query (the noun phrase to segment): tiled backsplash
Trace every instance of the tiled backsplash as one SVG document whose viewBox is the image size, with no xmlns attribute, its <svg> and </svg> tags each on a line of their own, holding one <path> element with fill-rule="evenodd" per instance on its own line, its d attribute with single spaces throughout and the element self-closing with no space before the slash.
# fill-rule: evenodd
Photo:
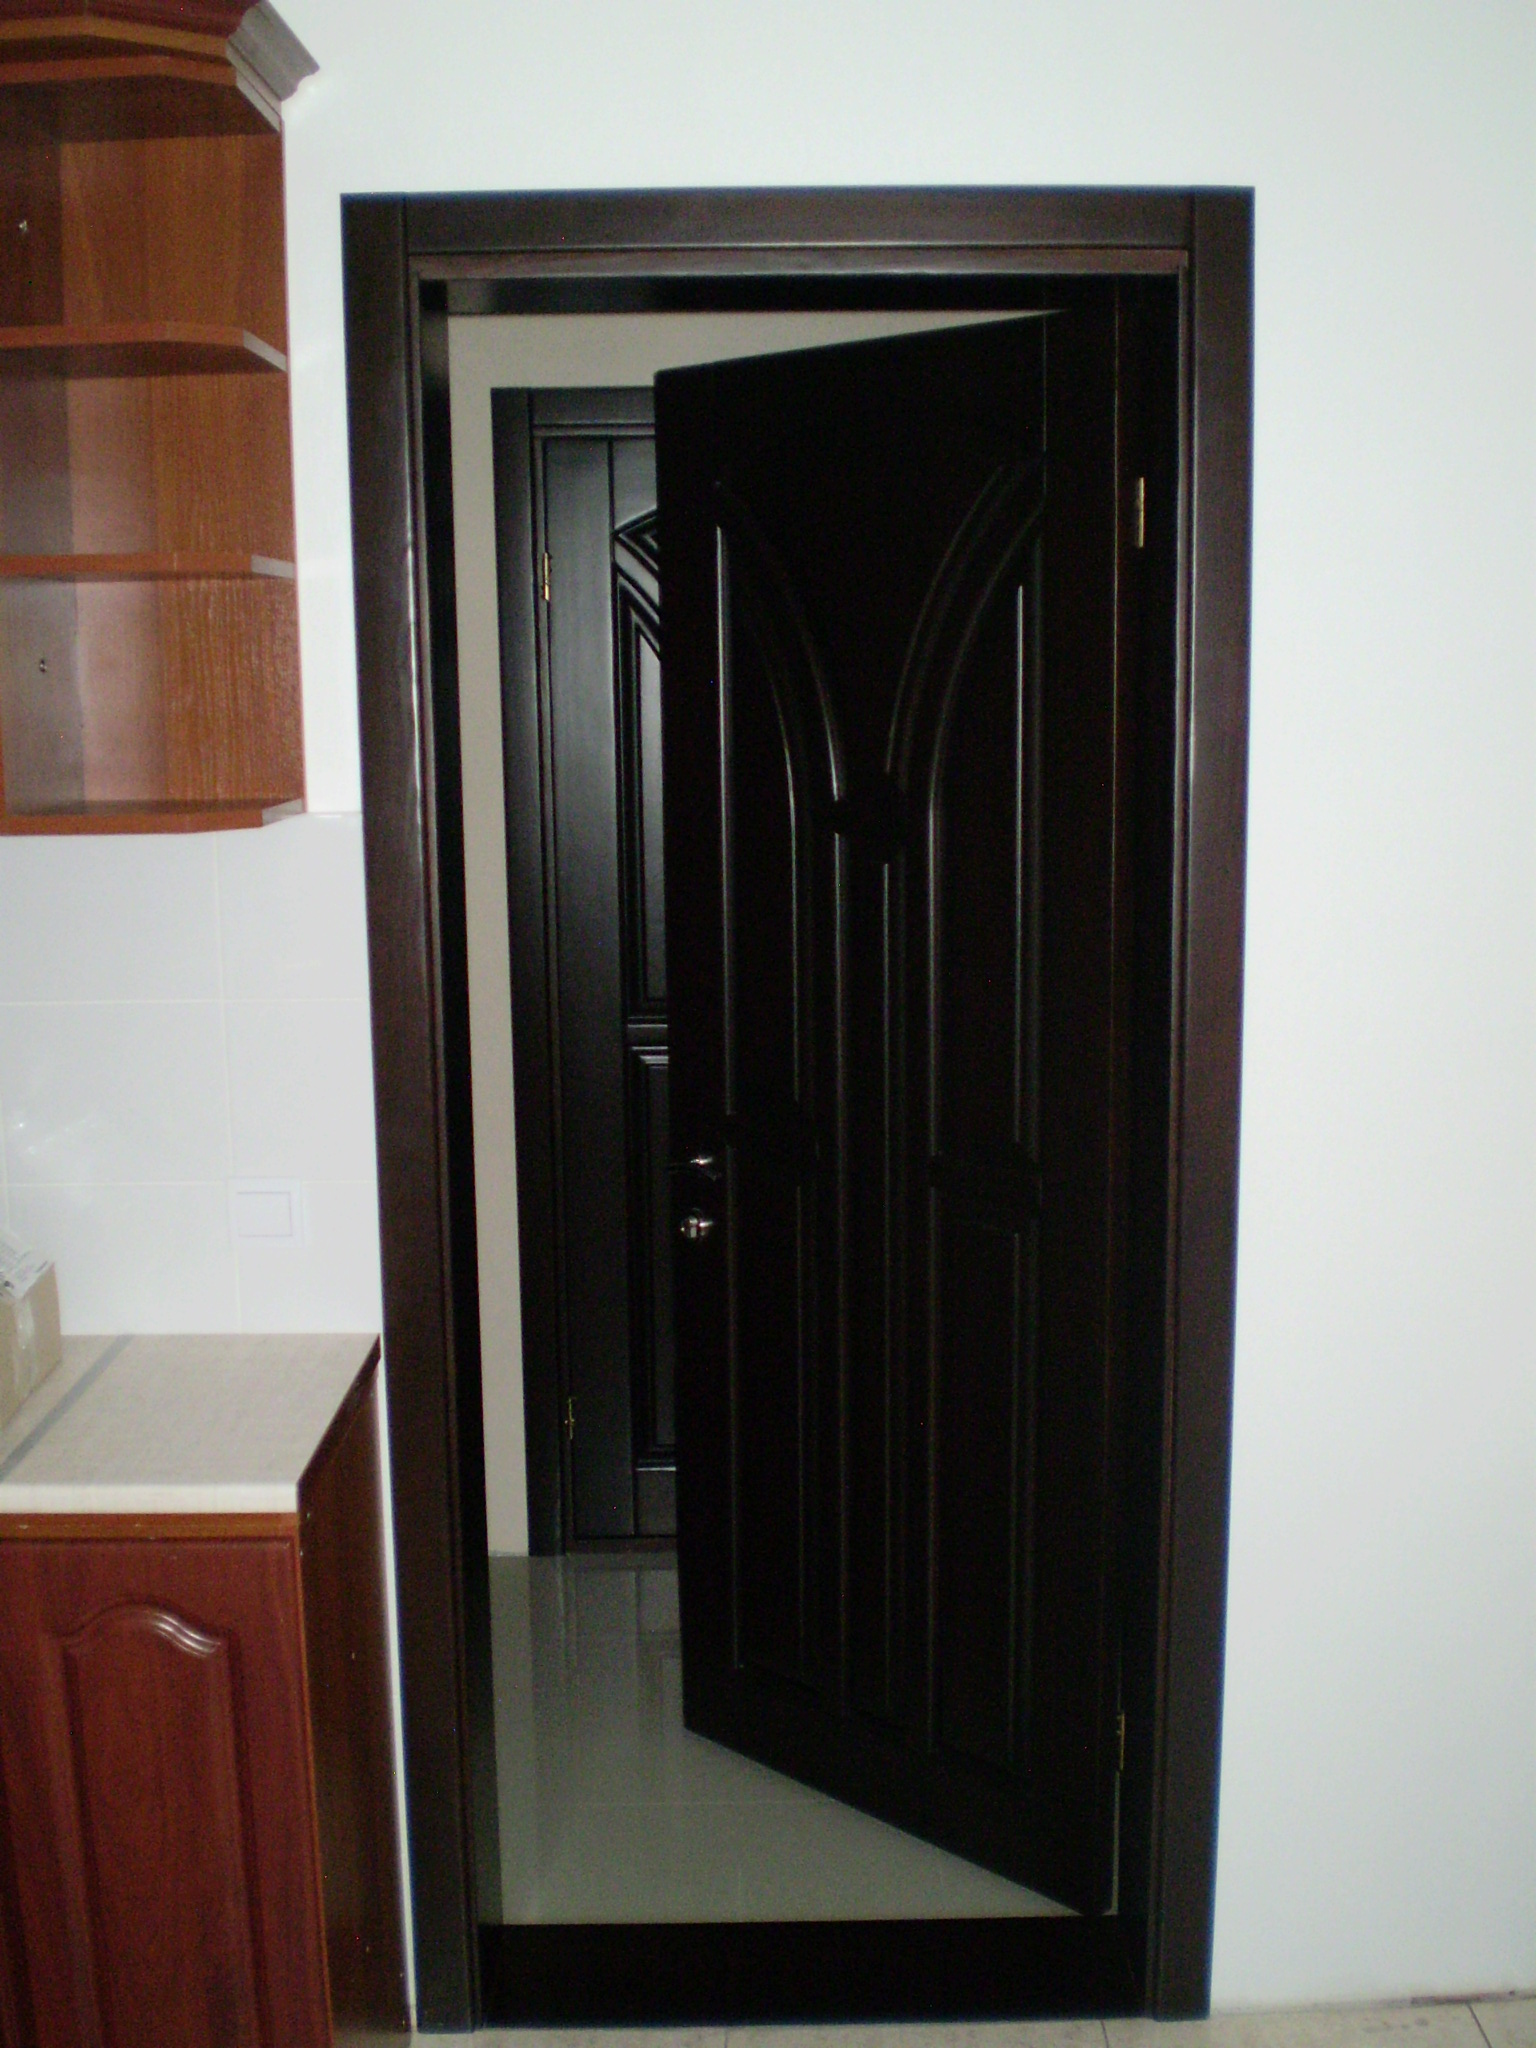
<svg viewBox="0 0 1536 2048">
<path fill-rule="evenodd" d="M 376 1330 L 380 1316 L 374 1137 L 360 818 L 314 815 L 251 831 L 198 836 L 0 839 L 0 1203 L 12 1228 L 56 1258 L 66 1331 Z M 236 1236 L 234 1192 L 241 1182 L 298 1183 L 293 1236 Z"/>
</svg>

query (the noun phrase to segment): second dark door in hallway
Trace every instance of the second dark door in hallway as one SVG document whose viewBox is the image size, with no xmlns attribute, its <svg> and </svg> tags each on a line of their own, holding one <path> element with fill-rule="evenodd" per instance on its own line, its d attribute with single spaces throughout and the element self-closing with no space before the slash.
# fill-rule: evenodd
<svg viewBox="0 0 1536 2048">
<path fill-rule="evenodd" d="M 534 665 L 504 659 L 508 707 L 509 902 L 515 960 L 537 931 L 544 987 L 514 971 L 514 1030 L 532 1546 L 537 1554 L 592 1541 L 671 1537 L 675 1529 L 672 1305 L 667 1182 L 667 964 L 663 896 L 659 635 L 654 444 L 649 391 L 496 392 L 503 633 L 532 618 Z M 537 864 L 519 854 L 517 815 L 537 803 Z"/>
</svg>

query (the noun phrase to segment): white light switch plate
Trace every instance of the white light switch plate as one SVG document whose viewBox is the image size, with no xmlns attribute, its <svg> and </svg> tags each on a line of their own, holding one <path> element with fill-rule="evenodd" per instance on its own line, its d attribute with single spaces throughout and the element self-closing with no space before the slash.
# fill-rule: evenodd
<svg viewBox="0 0 1536 2048">
<path fill-rule="evenodd" d="M 259 1242 L 267 1244 L 303 1243 L 307 1236 L 303 1182 L 298 1180 L 276 1179 L 238 1179 L 229 1181 L 232 1238 L 237 1242 Z"/>
</svg>

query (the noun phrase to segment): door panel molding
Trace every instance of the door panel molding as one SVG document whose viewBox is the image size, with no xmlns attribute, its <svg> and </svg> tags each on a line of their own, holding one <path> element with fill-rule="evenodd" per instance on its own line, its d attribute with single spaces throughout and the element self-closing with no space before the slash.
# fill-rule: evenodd
<svg viewBox="0 0 1536 2048">
<path fill-rule="evenodd" d="M 453 823 L 457 771 L 442 674 L 453 644 L 431 607 L 453 589 L 451 511 L 431 477 L 444 473 L 447 423 L 432 337 L 453 311 L 852 305 L 1028 304 L 1032 281 L 1075 274 L 1173 279 L 1180 334 L 1166 377 L 1170 427 L 1147 438 L 1170 480 L 1169 533 L 1149 528 L 1148 549 L 1174 566 L 1166 964 L 1153 963 L 1146 1006 L 1161 1019 L 1171 1081 L 1147 1214 L 1162 1217 L 1162 1248 L 1143 1280 L 1144 1314 L 1167 1358 L 1162 1394 L 1141 1421 L 1154 1453 L 1138 1468 L 1157 1542 L 1146 1573 L 1154 1622 L 1127 1651 L 1151 1704 L 1128 1728 L 1124 1807 L 1148 1907 L 1144 1925 L 1121 1916 L 1136 2001 L 1165 2016 L 1203 2012 L 1208 2002 L 1215 1866 L 1235 1273 L 1246 775 L 1252 398 L 1252 193 L 1246 190 L 953 190 L 559 194 L 347 199 L 343 221 L 359 676 L 385 1312 L 420 2025 L 462 2028 L 483 2011 L 474 1802 L 483 1526 L 478 1361 L 474 1356 L 472 1222 L 462 1209 L 466 1137 L 457 1046 Z M 1035 1960 L 1016 2010 L 1125 2010 L 1125 1993 L 1097 1989 L 1052 1956 L 1063 1941 L 1041 1925 L 1017 1937 Z M 515 1929 L 485 1934 L 492 2002 L 521 1978 Z M 608 2017 L 634 2013 L 615 1963 Z"/>
<path fill-rule="evenodd" d="M 721 816 L 721 1136 L 726 1164 L 726 1332 L 730 1455 L 729 1658 L 799 1684 L 815 1682 L 822 1589 L 813 1576 L 819 1392 L 831 1361 L 826 1315 L 837 1286 L 837 1256 L 823 1257 L 823 1120 L 838 1091 L 839 1042 L 825 1012 L 841 941 L 839 900 L 828 888 L 828 817 L 841 791 L 841 749 L 816 645 L 788 572 L 741 500 L 723 487 L 714 494 L 714 616 L 718 679 Z M 776 1321 L 740 1315 L 744 1263 L 786 1251 L 796 1282 Z M 795 1491 L 751 1494 L 744 1484 L 741 1444 L 792 1436 Z M 753 994 L 753 947 L 777 948 L 791 958 L 786 1016 L 774 1017 Z M 780 1608 L 794 1645 L 792 1655 L 742 1629 L 741 1614 L 749 1580 L 759 1607 Z M 744 863 L 737 856 L 738 814 L 745 812 L 758 836 L 758 854 Z M 776 812 L 783 828 L 775 865 L 760 857 L 762 831 Z M 793 1380 L 781 1388 L 776 1363 L 787 1354 L 795 1360 Z"/>
</svg>

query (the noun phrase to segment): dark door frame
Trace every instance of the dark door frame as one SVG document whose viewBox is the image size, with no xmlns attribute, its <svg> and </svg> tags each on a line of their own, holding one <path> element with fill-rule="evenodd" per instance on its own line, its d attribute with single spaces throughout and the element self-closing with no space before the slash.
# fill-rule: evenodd
<svg viewBox="0 0 1536 2048">
<path fill-rule="evenodd" d="M 1180 284 L 1178 663 L 1175 751 L 1171 1040 L 1154 1728 L 1151 1732 L 1149 1913 L 1131 1959 L 1145 2009 L 1168 2017 L 1208 2007 L 1214 1892 L 1234 1321 L 1246 786 L 1252 397 L 1252 192 L 1235 190 L 863 190 L 348 198 L 342 212 L 360 716 L 389 1418 L 419 2026 L 467 2028 L 482 2011 L 479 1922 L 496 1918 L 494 1760 L 490 1752 L 488 1625 L 461 828 L 452 794 L 459 784 L 446 321 L 452 310 L 649 310 L 787 304 L 984 304 L 998 281 L 1072 275 L 1174 275 Z"/>
</svg>

